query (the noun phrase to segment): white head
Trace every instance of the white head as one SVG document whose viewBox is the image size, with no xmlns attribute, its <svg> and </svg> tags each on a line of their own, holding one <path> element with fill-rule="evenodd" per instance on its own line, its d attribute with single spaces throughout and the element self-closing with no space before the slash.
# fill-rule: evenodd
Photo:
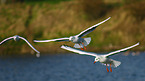
<svg viewBox="0 0 145 81">
<path fill-rule="evenodd" d="M 74 36 L 70 36 L 69 41 L 73 41 L 75 38 Z"/>
<path fill-rule="evenodd" d="M 15 41 L 19 41 L 19 36 L 17 35 L 15 35 L 14 38 Z"/>
<path fill-rule="evenodd" d="M 94 63 L 94 64 L 100 60 L 100 58 L 96 57 Z"/>
</svg>

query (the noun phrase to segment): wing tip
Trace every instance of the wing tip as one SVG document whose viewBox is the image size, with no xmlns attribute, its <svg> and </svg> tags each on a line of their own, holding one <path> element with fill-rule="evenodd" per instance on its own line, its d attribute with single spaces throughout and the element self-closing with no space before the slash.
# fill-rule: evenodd
<svg viewBox="0 0 145 81">
<path fill-rule="evenodd" d="M 36 54 L 36 57 L 39 58 L 40 56 L 40 52 Z"/>
<path fill-rule="evenodd" d="M 32 40 L 35 42 L 47 42 L 47 40 Z"/>
<path fill-rule="evenodd" d="M 108 18 L 101 22 L 95 25 L 99 25 L 103 23 L 104 23 L 110 19 L 112 17 L 108 17 Z"/>
<path fill-rule="evenodd" d="M 109 20 L 111 17 L 108 17 L 105 21 Z"/>
<path fill-rule="evenodd" d="M 63 48 L 68 46 L 64 44 L 59 47 Z"/>
<path fill-rule="evenodd" d="M 136 44 L 139 45 L 141 43 L 139 42 Z"/>
<path fill-rule="evenodd" d="M 33 42 L 37 42 L 37 40 L 33 40 Z"/>
<path fill-rule="evenodd" d="M 141 45 L 140 44 L 140 42 L 139 42 L 134 45 L 135 46 Z"/>
</svg>

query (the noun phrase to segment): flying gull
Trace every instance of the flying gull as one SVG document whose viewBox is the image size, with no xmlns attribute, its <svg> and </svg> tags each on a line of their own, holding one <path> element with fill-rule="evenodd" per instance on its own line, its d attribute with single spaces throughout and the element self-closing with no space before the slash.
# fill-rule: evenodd
<svg viewBox="0 0 145 81">
<path fill-rule="evenodd" d="M 78 34 L 73 36 L 61 38 L 48 40 L 34 40 L 34 42 L 53 42 L 51 41 L 56 42 L 66 41 L 70 41 L 76 44 L 73 46 L 76 48 L 81 48 L 83 51 L 83 47 L 85 49 L 87 48 L 84 46 L 86 46 L 90 43 L 91 39 L 91 37 L 85 38 L 81 38 L 84 36 L 88 34 L 94 30 L 97 28 L 95 27 L 97 27 L 101 24 L 105 22 L 111 18 L 110 16 L 109 18 L 108 18 L 101 22 L 90 27 Z"/>
<path fill-rule="evenodd" d="M 112 72 L 111 66 L 116 67 L 120 65 L 122 63 L 119 61 L 117 61 L 110 58 L 108 57 L 114 55 L 127 50 L 139 45 L 139 43 L 136 44 L 131 46 L 130 46 L 126 48 L 122 49 L 112 52 L 111 52 L 107 54 L 103 54 L 103 55 L 91 52 L 87 52 L 77 49 L 64 45 L 61 46 L 61 48 L 69 51 L 77 53 L 81 55 L 88 55 L 96 57 L 95 58 L 95 59 L 94 63 L 99 62 L 103 64 L 104 65 L 106 65 L 106 69 L 108 73 L 109 71 L 108 67 L 110 64 L 110 71 Z"/>
<path fill-rule="evenodd" d="M 36 56 L 39 57 L 40 57 L 40 52 L 33 47 L 26 39 L 20 36 L 16 35 L 5 39 L 1 42 L 0 41 L 0 45 L 1 45 L 6 42 L 6 41 L 11 40 L 19 41 L 21 39 L 25 41 L 35 52 L 37 52 Z"/>
</svg>

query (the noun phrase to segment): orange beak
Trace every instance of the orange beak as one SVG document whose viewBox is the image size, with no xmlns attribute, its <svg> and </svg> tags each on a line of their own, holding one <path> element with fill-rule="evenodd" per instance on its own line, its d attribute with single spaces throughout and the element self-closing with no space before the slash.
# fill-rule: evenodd
<svg viewBox="0 0 145 81">
<path fill-rule="evenodd" d="M 97 61 L 94 61 L 94 65 L 96 62 Z"/>
</svg>

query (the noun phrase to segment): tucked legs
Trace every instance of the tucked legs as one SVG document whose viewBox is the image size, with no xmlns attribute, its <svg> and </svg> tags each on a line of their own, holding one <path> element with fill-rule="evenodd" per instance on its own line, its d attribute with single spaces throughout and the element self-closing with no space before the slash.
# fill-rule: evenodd
<svg viewBox="0 0 145 81">
<path fill-rule="evenodd" d="M 111 63 L 110 65 L 110 72 L 112 72 Z"/>
<path fill-rule="evenodd" d="M 82 43 L 83 44 L 85 51 L 86 49 L 86 48 L 83 42 Z"/>
<path fill-rule="evenodd" d="M 107 72 L 109 72 L 108 65 L 106 63 L 106 68 Z M 111 63 L 110 65 L 110 72 L 112 72 Z"/>
<path fill-rule="evenodd" d="M 108 65 L 106 63 L 106 68 L 107 72 L 109 72 Z"/>
</svg>

